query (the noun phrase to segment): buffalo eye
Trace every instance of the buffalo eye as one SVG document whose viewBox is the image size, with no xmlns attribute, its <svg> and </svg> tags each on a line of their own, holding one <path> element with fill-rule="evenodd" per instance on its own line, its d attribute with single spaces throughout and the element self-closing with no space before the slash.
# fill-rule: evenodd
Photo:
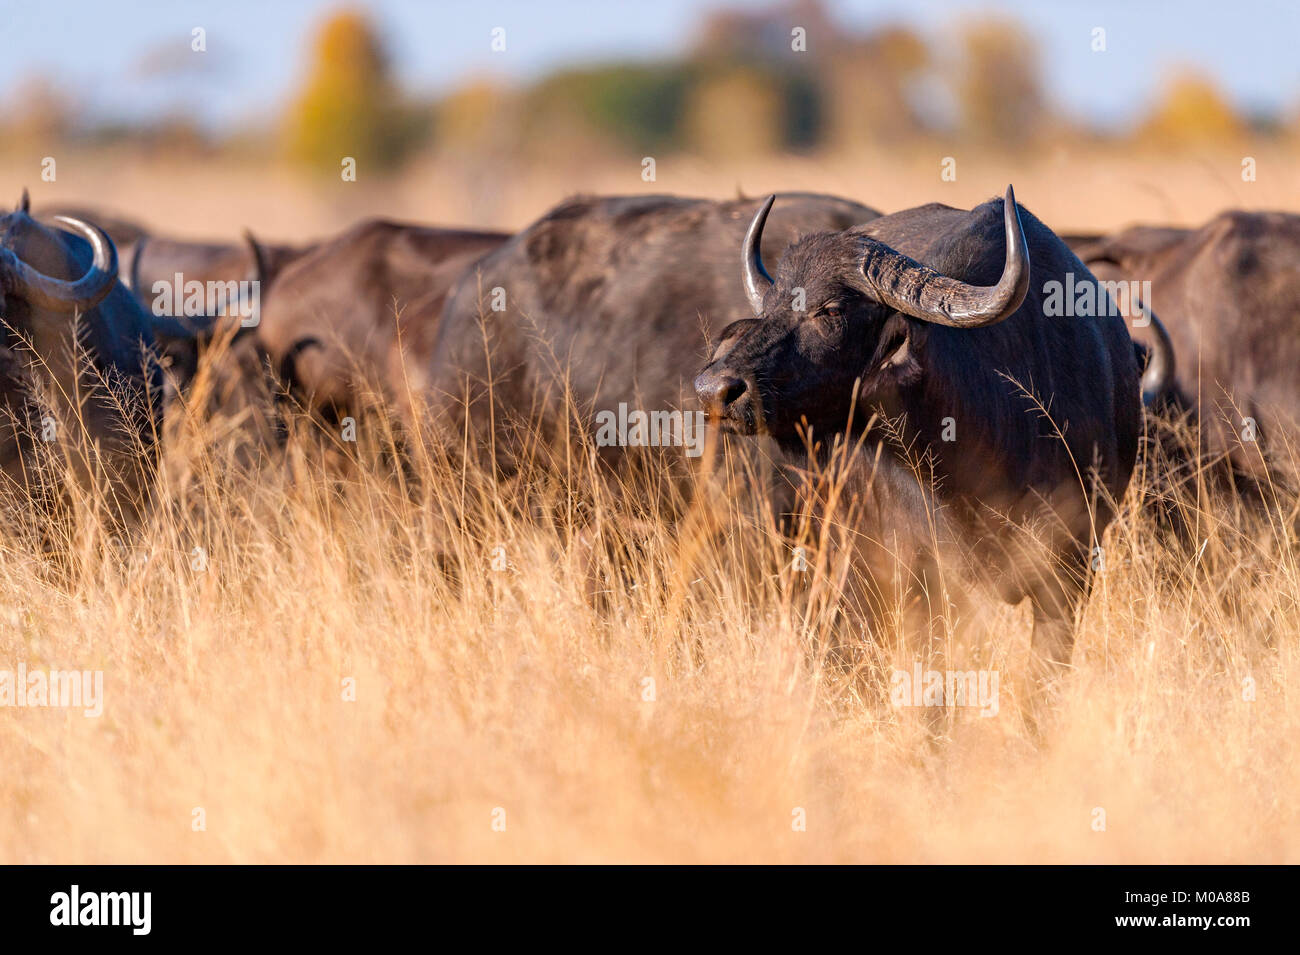
<svg viewBox="0 0 1300 955">
<path fill-rule="evenodd" d="M 820 310 L 820 316 L 830 319 L 837 320 L 843 317 L 844 313 L 844 306 L 836 301 L 825 305 Z"/>
</svg>

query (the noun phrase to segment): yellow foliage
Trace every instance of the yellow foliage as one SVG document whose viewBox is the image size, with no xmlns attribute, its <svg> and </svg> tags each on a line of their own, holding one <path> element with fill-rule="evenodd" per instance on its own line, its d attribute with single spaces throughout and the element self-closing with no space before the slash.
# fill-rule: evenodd
<svg viewBox="0 0 1300 955">
<path fill-rule="evenodd" d="M 1144 137 L 1159 141 L 1192 142 L 1217 142 L 1238 137 L 1243 133 L 1243 125 L 1231 106 L 1207 77 L 1193 71 L 1182 71 L 1168 83 L 1162 99 L 1143 126 L 1141 132 Z"/>
<path fill-rule="evenodd" d="M 306 82 L 289 111 L 285 123 L 288 153 L 294 160 L 327 172 L 336 171 L 343 157 L 355 157 L 360 168 L 372 163 L 381 167 L 394 163 L 400 143 L 399 119 L 394 106 L 395 93 L 382 46 L 365 15 L 348 10 L 329 17 L 313 41 L 311 64 Z"/>
</svg>

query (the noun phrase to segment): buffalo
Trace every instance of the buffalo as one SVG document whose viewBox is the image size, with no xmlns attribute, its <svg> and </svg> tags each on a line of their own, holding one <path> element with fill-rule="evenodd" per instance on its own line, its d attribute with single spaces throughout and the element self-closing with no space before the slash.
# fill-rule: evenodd
<svg viewBox="0 0 1300 955">
<path fill-rule="evenodd" d="M 194 379 L 201 347 L 223 331 L 233 337 L 229 349 L 212 365 L 206 410 L 242 420 L 245 436 L 259 443 L 273 443 L 284 435 L 278 405 L 289 399 L 330 421 L 356 411 L 371 383 L 401 410 L 407 408 L 410 390 L 404 379 L 408 356 L 428 351 L 432 330 L 410 321 L 414 315 L 438 315 L 445 295 L 465 264 L 509 238 L 505 233 L 424 227 L 383 220 L 366 220 L 329 239 L 297 246 L 264 243 L 246 231 L 243 244 L 174 240 L 140 231 L 123 251 L 124 279 L 150 314 L 162 352 L 170 359 L 172 396 Z M 194 282 L 194 299 L 185 289 Z"/>
<path fill-rule="evenodd" d="M 639 413 L 663 415 L 695 406 L 690 384 L 692 359 L 706 355 L 711 334 L 740 317 L 745 307 L 726 248 L 739 242 L 758 203 L 752 199 L 715 200 L 649 195 L 614 197 L 577 197 L 561 204 L 467 269 L 449 294 L 440 318 L 424 323 L 437 331 L 421 390 L 433 403 L 433 418 L 456 432 L 468 412 L 476 432 L 497 434 L 496 463 L 508 470 L 517 465 L 518 448 L 511 439 L 575 425 L 592 430 L 597 419 Z M 854 202 L 825 195 L 789 193 L 766 235 L 769 254 L 774 256 L 805 232 L 846 228 L 876 218 L 880 213 Z"/>
<path fill-rule="evenodd" d="M 256 240 L 250 231 L 245 231 L 242 243 L 178 240 L 145 233 L 123 251 L 124 280 L 150 315 L 158 347 L 168 369 L 166 399 L 167 407 L 192 388 L 202 357 L 215 336 L 228 330 L 231 340 L 211 367 L 205 414 L 245 419 L 249 429 L 266 425 L 260 410 L 267 396 L 265 359 L 258 350 L 252 331 L 260 321 L 262 307 L 284 267 L 313 247 L 277 244 Z"/>
<path fill-rule="evenodd" d="M 310 251 L 313 246 L 260 242 L 246 229 L 241 242 L 177 239 L 157 234 L 140 224 L 103 211 L 69 207 L 45 210 L 40 217 L 45 221 L 63 213 L 92 221 L 103 228 L 118 249 L 121 283 L 132 292 L 150 317 L 157 348 L 167 370 L 164 404 L 168 406 L 193 383 L 201 355 L 212 337 L 236 322 L 231 353 L 214 372 L 217 381 L 210 410 L 228 412 L 245 404 L 243 391 L 261 375 L 261 359 L 247 333 L 259 320 L 261 303 L 288 262 Z"/>
<path fill-rule="evenodd" d="M 1122 317 L 1103 307 L 1094 315 L 1054 315 L 1044 306 L 1054 285 L 1093 283 L 1094 302 L 1105 298 L 1095 279 L 1052 231 L 1020 206 L 1010 190 L 967 212 L 934 203 L 889 215 L 849 230 L 817 232 L 790 246 L 771 277 L 759 248 L 774 196 L 759 209 L 743 242 L 743 280 L 753 314 L 724 329 L 712 358 L 694 381 L 699 399 L 724 431 L 771 436 L 793 460 L 809 465 L 849 447 L 848 481 L 861 496 L 860 554 L 869 577 L 901 565 L 913 593 L 932 599 L 940 574 L 939 557 L 951 549 L 994 584 L 1005 601 L 1032 601 L 1034 657 L 1040 687 L 1072 657 L 1074 612 L 1086 592 L 1090 567 L 1104 559 L 1095 551 L 1133 472 L 1144 421 L 1140 389 L 1157 395 L 1168 363 L 1154 362 L 1142 383 L 1131 338 Z"/>
<path fill-rule="evenodd" d="M 51 455 L 65 462 L 84 485 L 105 489 L 110 518 L 128 518 L 138 513 L 154 476 L 161 379 L 148 316 L 117 278 L 118 254 L 109 234 L 97 226 L 73 217 L 58 217 L 53 228 L 32 219 L 26 192 L 16 211 L 0 218 L 0 314 L 3 318 L 0 390 L 3 412 L 0 466 L 10 490 L 20 491 L 19 501 L 47 504 L 60 500 L 57 474 L 50 470 Z"/>
<path fill-rule="evenodd" d="M 1300 313 L 1300 216 L 1289 213 L 1228 211 L 1196 229 L 1138 226 L 1107 236 L 1079 236 L 1072 247 L 1100 279 L 1134 284 L 1150 293 L 1150 306 L 1166 323 L 1180 364 L 1169 399 L 1176 409 L 1191 410 L 1199 421 L 1204 449 L 1214 457 L 1225 459 L 1237 475 L 1257 485 L 1272 471 L 1276 477 L 1297 482 L 1295 445 L 1300 436 L 1300 349 L 1295 344 L 1295 316 Z"/>
<path fill-rule="evenodd" d="M 410 395 L 421 387 L 421 369 L 425 365 L 445 296 L 464 270 L 479 257 L 503 244 L 510 237 L 507 233 L 427 227 L 376 219 L 364 221 L 292 259 L 278 276 L 275 295 L 264 305 L 254 336 L 257 348 L 280 377 L 279 384 L 309 411 L 334 420 L 360 408 L 371 385 L 409 421 Z"/>
<path fill-rule="evenodd" d="M 48 219 L 61 215 L 94 222 L 107 233 L 118 250 L 122 283 L 133 292 L 154 319 L 155 330 L 160 336 L 187 339 L 209 331 L 214 320 L 248 306 L 249 293 L 238 286 L 256 281 L 263 294 L 286 264 L 312 247 L 260 242 L 247 230 L 241 242 L 178 239 L 157 234 L 141 224 L 110 213 L 78 207 L 58 207 L 44 210 L 39 218 Z M 205 293 L 202 311 L 174 309 L 173 297 L 186 298 L 184 286 L 193 281 L 205 286 L 219 286 L 220 300 L 218 308 L 209 308 Z M 179 296 L 174 296 L 171 287 L 177 285 L 177 275 L 181 277 Z"/>
</svg>

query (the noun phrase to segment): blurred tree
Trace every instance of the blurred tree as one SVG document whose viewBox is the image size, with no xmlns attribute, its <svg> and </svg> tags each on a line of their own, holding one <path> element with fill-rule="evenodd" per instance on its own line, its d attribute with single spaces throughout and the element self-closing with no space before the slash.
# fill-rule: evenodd
<svg viewBox="0 0 1300 955">
<path fill-rule="evenodd" d="M 469 82 L 441 100 L 436 107 L 436 133 L 441 145 L 452 152 L 467 153 L 479 153 L 498 152 L 516 147 L 519 136 L 517 110 L 510 94 L 499 86 L 487 80 Z"/>
<path fill-rule="evenodd" d="M 693 70 L 676 63 L 615 65 L 561 71 L 544 79 L 527 92 L 522 115 L 527 137 L 536 151 L 553 152 L 546 144 L 570 151 L 577 145 L 595 147 L 604 145 L 641 152 L 675 148 L 680 142 L 683 104 L 693 81 Z"/>
<path fill-rule="evenodd" d="M 830 21 L 820 0 L 794 0 L 758 10 L 723 9 L 706 16 L 692 49 L 690 61 L 697 66 L 701 80 L 692 92 L 686 120 L 689 140 L 696 150 L 716 156 L 749 154 L 780 149 L 803 149 L 818 145 L 824 131 L 827 65 L 834 63 L 843 43 L 840 32 Z"/>
<path fill-rule="evenodd" d="M 1045 128 L 1050 116 L 1042 89 L 1038 54 L 1032 39 L 1013 21 L 985 20 L 965 24 L 958 33 L 962 50 L 956 86 L 962 132 L 973 142 L 999 146 L 1012 146 L 1032 140 Z"/>
<path fill-rule="evenodd" d="M 188 114 L 173 113 L 161 117 L 147 127 L 137 129 L 134 138 L 138 143 L 156 154 L 166 153 L 179 158 L 211 157 L 215 146 Z"/>
<path fill-rule="evenodd" d="M 1245 132 L 1245 125 L 1209 78 L 1193 70 L 1183 69 L 1170 78 L 1158 103 L 1138 131 L 1139 138 L 1161 145 L 1221 142 L 1238 138 Z"/>
<path fill-rule="evenodd" d="M 826 134 L 829 146 L 849 148 L 875 144 L 894 144 L 919 136 L 925 125 L 914 104 L 914 91 L 931 66 L 930 54 L 923 40 L 905 27 L 884 29 L 859 40 L 847 40 L 825 64 Z"/>
<path fill-rule="evenodd" d="M 773 77 L 753 68 L 736 67 L 718 71 L 705 79 L 693 90 L 686 110 L 685 125 L 687 138 L 691 148 L 703 155 L 717 159 L 733 159 L 770 153 L 783 145 L 783 90 Z"/>
<path fill-rule="evenodd" d="M 804 64 L 831 53 L 839 41 L 840 32 L 828 17 L 822 0 L 792 0 L 757 10 L 741 9 L 720 9 L 705 16 L 691 54 L 698 59 L 726 59 L 750 62 L 756 60 L 782 60 Z M 796 50 L 792 30 L 802 30 L 802 49 Z"/>
<path fill-rule="evenodd" d="M 400 105 L 381 42 L 364 14 L 347 10 L 328 17 L 313 40 L 310 69 L 301 92 L 294 100 L 285 121 L 288 152 L 292 159 L 323 172 L 337 173 L 343 156 L 353 156 L 361 168 L 389 169 L 418 138 L 418 126 Z"/>
<path fill-rule="evenodd" d="M 8 118 L 4 125 L 4 138 L 6 145 L 32 146 L 38 148 L 49 148 L 66 138 L 71 131 L 73 123 L 72 111 L 68 98 L 49 78 L 32 76 L 19 83 L 8 100 L 5 111 Z"/>
</svg>

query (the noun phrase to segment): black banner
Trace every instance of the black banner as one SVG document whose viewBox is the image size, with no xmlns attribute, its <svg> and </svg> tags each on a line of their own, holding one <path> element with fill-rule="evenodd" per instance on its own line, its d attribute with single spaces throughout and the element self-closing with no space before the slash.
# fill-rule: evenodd
<svg viewBox="0 0 1300 955">
<path fill-rule="evenodd" d="M 1288 929 L 1284 908 L 1297 885 L 1294 868 L 1220 867 L 869 867 L 831 876 L 846 881 L 826 899 L 804 872 L 783 887 L 781 873 L 764 873 L 761 888 L 750 884 L 751 872 L 739 869 L 720 881 L 716 873 L 676 872 L 669 887 L 654 893 L 621 882 L 621 872 L 594 874 L 576 869 L 546 876 L 546 890 L 538 890 L 534 874 L 481 869 L 450 874 L 435 867 L 109 867 L 11 867 L 4 870 L 0 904 L 6 941 L 111 938 L 125 942 L 266 939 L 331 942 L 401 935 L 434 925 L 478 926 L 496 934 L 502 926 L 528 927 L 537 938 L 623 926 L 632 935 L 679 929 L 680 908 L 691 909 L 691 922 L 715 926 L 714 933 L 734 938 L 781 923 L 790 929 L 842 919 L 867 936 L 886 924 L 945 948 L 961 938 L 1065 939 L 1130 936 L 1148 942 L 1203 936 L 1231 945 L 1263 931 L 1271 937 Z"/>
</svg>

